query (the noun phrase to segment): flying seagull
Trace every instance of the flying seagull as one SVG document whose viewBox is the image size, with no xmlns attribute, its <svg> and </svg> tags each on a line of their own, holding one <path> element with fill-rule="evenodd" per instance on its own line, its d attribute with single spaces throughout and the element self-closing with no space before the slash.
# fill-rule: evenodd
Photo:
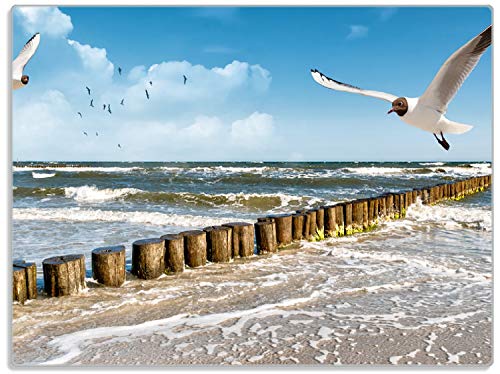
<svg viewBox="0 0 500 374">
<path fill-rule="evenodd" d="M 150 97 L 148 92 L 147 89 L 145 91 L 147 99 L 151 98 Z"/>
<path fill-rule="evenodd" d="M 150 86 L 154 85 L 153 84 L 153 82 L 151 81 L 149 81 Z"/>
<path fill-rule="evenodd" d="M 98 136 L 98 132 L 94 133 L 97 135 L 95 136 Z"/>
<path fill-rule="evenodd" d="M 118 147 L 121 149 L 122 148 L 120 144 L 118 144 Z"/>
<path fill-rule="evenodd" d="M 88 136 L 87 132 L 83 131 L 83 134 L 86 136 Z"/>
<path fill-rule="evenodd" d="M 86 86 L 86 89 L 88 93 L 88 95 L 91 95 L 91 91 L 89 87 Z"/>
<path fill-rule="evenodd" d="M 185 85 L 187 81 L 187 77 L 184 75 L 183 74 L 184 84 Z"/>
<path fill-rule="evenodd" d="M 121 77 L 122 70 L 121 67 L 118 67 L 118 72 Z"/>
<path fill-rule="evenodd" d="M 362 89 L 330 78 L 315 69 L 311 70 L 312 77 L 317 83 L 334 90 L 360 94 L 365 96 L 369 96 L 384 100 L 392 103 L 392 107 L 387 114 L 395 112 L 403 122 L 432 133 L 438 142 L 444 149 L 448 150 L 450 146 L 442 133 L 461 134 L 470 130 L 473 126 L 448 120 L 445 116 L 449 102 L 453 99 L 460 87 L 475 67 L 484 53 L 491 43 L 491 25 L 485 30 L 461 47 L 447 59 L 423 94 L 418 98 L 400 97 L 387 93 Z M 437 138 L 439 133 L 441 139 Z"/>
<path fill-rule="evenodd" d="M 36 51 L 39 45 L 40 41 L 40 34 L 36 32 L 26 43 L 12 64 L 12 86 L 13 90 L 21 88 L 27 85 L 29 81 L 29 76 L 23 74 L 24 68 Z"/>
<path fill-rule="evenodd" d="M 77 112 L 77 113 L 82 119 L 82 113 L 81 112 Z"/>
<path fill-rule="evenodd" d="M 107 109 L 106 108 L 106 104 L 103 104 L 103 110 Z"/>
<path fill-rule="evenodd" d="M 120 103 L 120 105 L 124 105 L 124 99 L 122 99 Z"/>
<path fill-rule="evenodd" d="M 112 112 L 110 108 L 110 104 L 108 104 L 108 111 L 111 115 L 112 113 Z"/>
<path fill-rule="evenodd" d="M 93 99 L 91 99 L 90 103 L 90 107 L 94 107 L 93 103 Z"/>
</svg>

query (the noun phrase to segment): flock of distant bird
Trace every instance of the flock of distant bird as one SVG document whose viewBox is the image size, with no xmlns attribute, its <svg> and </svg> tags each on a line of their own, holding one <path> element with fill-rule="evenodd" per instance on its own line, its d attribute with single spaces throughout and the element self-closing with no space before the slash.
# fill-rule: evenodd
<svg viewBox="0 0 500 374">
<path fill-rule="evenodd" d="M 109 114 L 113 114 L 112 113 L 111 107 L 109 103 L 108 104 L 104 103 L 102 109 L 107 111 Z M 150 98 L 150 94 L 147 88 L 145 88 L 145 94 L 147 99 L 149 100 Z M 89 106 L 93 108 L 95 108 L 94 103 L 94 99 L 92 98 L 91 97 Z M 89 96 L 91 96 L 92 90 L 87 86 L 85 86 L 87 92 Z M 186 84 L 188 79 L 185 74 L 184 76 L 183 74 L 183 82 L 185 86 Z M 124 106 L 125 104 L 125 98 L 121 98 L 120 105 Z M 121 77 L 122 73 L 122 68 L 118 66 L 118 73 Z M 79 115 L 82 120 L 83 118 L 83 114 L 79 111 L 78 110 L 77 115 Z M 88 136 L 88 134 L 86 131 L 82 131 L 83 135 Z M 150 86 L 153 86 L 153 81 L 149 80 L 151 81 L 148 82 Z M 122 148 L 121 144 L 117 144 L 118 148 L 122 149 Z M 96 136 L 99 136 L 98 132 L 95 132 Z"/>
</svg>

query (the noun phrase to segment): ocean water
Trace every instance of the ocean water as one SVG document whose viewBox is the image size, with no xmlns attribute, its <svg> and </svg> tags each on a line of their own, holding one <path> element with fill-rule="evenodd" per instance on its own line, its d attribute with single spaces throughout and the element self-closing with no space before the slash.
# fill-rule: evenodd
<svg viewBox="0 0 500 374">
<path fill-rule="evenodd" d="M 252 222 L 266 214 L 292 211 L 354 198 L 431 185 L 455 179 L 491 173 L 491 164 L 482 162 L 318 163 L 36 163 L 22 162 L 13 166 L 12 257 L 37 262 L 40 288 L 42 284 L 42 259 L 68 253 L 85 253 L 90 287 L 82 295 L 59 299 L 41 298 L 13 308 L 13 363 L 18 364 L 43 364 L 116 365 L 133 363 L 146 365 L 181 364 L 298 364 L 342 363 L 347 364 L 427 364 L 488 363 L 491 358 L 492 218 L 490 189 L 456 202 L 444 202 L 434 206 L 416 204 L 409 209 L 406 219 L 383 223 L 373 232 L 319 242 L 302 242 L 281 253 L 188 270 L 183 275 L 145 282 L 130 276 L 122 289 L 101 288 L 91 281 L 90 252 L 99 246 L 125 244 L 129 268 L 132 241 L 236 220 Z M 170 355 L 158 355 L 171 347 Z"/>
</svg>

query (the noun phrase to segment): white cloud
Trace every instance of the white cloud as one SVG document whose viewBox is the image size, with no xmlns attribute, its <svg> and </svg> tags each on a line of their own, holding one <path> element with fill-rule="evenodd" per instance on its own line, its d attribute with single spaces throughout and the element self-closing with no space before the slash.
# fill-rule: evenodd
<svg viewBox="0 0 500 374">
<path fill-rule="evenodd" d="M 25 31 L 31 34 L 38 32 L 45 36 L 46 35 L 52 37 L 65 37 L 74 29 L 71 21 L 71 17 L 60 11 L 57 7 L 43 6 L 20 6 L 15 8 L 14 13 L 18 19 L 20 24 Z"/>
<path fill-rule="evenodd" d="M 353 39 L 362 38 L 368 35 L 368 27 L 361 25 L 350 25 L 350 32 L 347 36 L 347 39 Z"/>
<path fill-rule="evenodd" d="M 274 121 L 271 115 L 264 113 L 255 112 L 247 118 L 235 121 L 231 124 L 231 138 L 234 144 L 248 148 L 259 148 L 264 145 L 265 145 L 271 141 L 274 130 Z"/>
<path fill-rule="evenodd" d="M 111 79 L 114 72 L 114 66 L 107 58 L 107 54 L 106 49 L 94 47 L 85 44 L 81 44 L 77 41 L 68 39 L 67 41 L 70 46 L 72 46 L 79 56 L 84 68 L 88 74 L 95 78 L 103 79 Z"/>
</svg>

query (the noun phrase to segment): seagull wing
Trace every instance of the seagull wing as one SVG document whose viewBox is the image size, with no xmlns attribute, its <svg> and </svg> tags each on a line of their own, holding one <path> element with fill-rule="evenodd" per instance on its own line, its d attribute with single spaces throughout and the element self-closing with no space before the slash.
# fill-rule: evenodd
<svg viewBox="0 0 500 374">
<path fill-rule="evenodd" d="M 31 37 L 24 46 L 20 53 L 13 62 L 12 71 L 14 79 L 20 79 L 23 73 L 23 70 L 25 66 L 29 61 L 36 51 L 39 45 L 40 41 L 40 35 L 41 34 L 37 33 Z"/>
<path fill-rule="evenodd" d="M 424 93 L 418 101 L 435 109 L 444 114 L 446 112 L 448 104 L 453 98 L 465 80 L 478 63 L 481 57 L 491 43 L 491 24 L 490 26 L 451 55 L 442 66 Z"/>
<path fill-rule="evenodd" d="M 321 85 L 325 87 L 333 90 L 354 93 L 363 95 L 373 97 L 387 101 L 392 103 L 398 96 L 382 92 L 369 90 L 364 90 L 360 88 L 344 83 L 335 80 L 326 76 L 317 70 L 312 68 L 311 73 L 314 80 Z"/>
</svg>

